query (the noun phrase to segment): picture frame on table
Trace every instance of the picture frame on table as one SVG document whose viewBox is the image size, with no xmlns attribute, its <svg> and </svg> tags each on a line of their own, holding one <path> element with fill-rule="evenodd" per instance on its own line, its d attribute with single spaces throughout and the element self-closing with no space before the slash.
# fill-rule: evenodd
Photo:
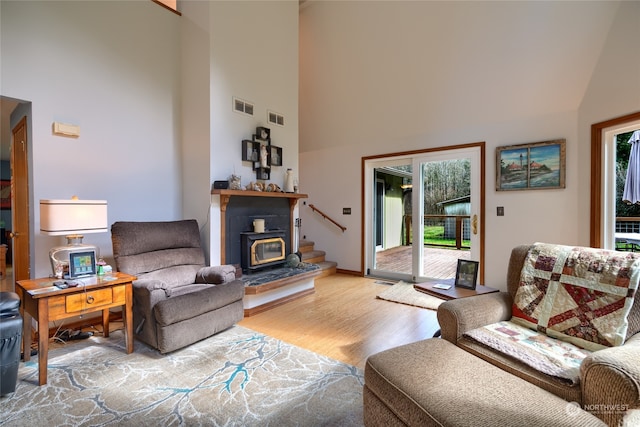
<svg viewBox="0 0 640 427">
<path fill-rule="evenodd" d="M 456 274 L 454 283 L 455 287 L 474 290 L 476 289 L 477 278 L 478 274 L 479 266 L 479 262 L 470 260 L 458 259 Z"/>
<path fill-rule="evenodd" d="M 557 139 L 543 142 L 496 147 L 496 191 L 532 190 L 547 189 L 561 189 L 566 187 L 565 181 L 566 173 L 566 139 Z"/>
</svg>

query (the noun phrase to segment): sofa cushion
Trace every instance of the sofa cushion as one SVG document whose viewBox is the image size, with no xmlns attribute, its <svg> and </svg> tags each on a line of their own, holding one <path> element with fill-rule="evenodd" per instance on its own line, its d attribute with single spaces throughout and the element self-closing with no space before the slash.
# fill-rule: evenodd
<svg viewBox="0 0 640 427">
<path fill-rule="evenodd" d="M 580 377 L 580 366 L 583 360 L 591 353 L 571 343 L 556 339 L 509 321 L 502 321 L 468 331 L 465 335 L 504 354 L 508 355 L 544 373 L 567 381 L 571 384 L 578 384 Z"/>
<path fill-rule="evenodd" d="M 593 351 L 608 347 L 622 345 L 627 335 L 628 323 L 627 316 L 632 306 L 640 277 L 640 254 L 591 248 L 537 243 L 530 248 L 523 265 L 519 286 L 514 299 L 512 321 L 554 337 Z"/>
<path fill-rule="evenodd" d="M 433 338 L 389 349 L 368 357 L 365 367 L 364 404 L 364 425 L 458 426 L 605 426 L 600 420 L 572 404 L 459 348 L 445 340 Z"/>
</svg>

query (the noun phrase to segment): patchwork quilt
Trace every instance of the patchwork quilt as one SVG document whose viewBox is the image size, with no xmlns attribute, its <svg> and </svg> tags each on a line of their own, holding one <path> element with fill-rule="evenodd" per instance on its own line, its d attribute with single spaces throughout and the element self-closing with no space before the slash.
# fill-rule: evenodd
<svg viewBox="0 0 640 427">
<path fill-rule="evenodd" d="M 521 274 L 520 283 L 514 299 L 512 321 L 526 327 L 592 351 L 624 344 L 628 325 L 627 316 L 630 310 L 637 290 L 640 277 L 640 254 L 592 248 L 535 243 L 527 255 Z"/>
<path fill-rule="evenodd" d="M 503 321 L 469 331 L 465 335 L 504 354 L 512 357 L 541 372 L 564 380 L 570 384 L 574 385 L 579 383 L 579 373 L 581 362 L 592 352 L 580 348 L 570 343 L 555 339 L 509 321 Z"/>
</svg>

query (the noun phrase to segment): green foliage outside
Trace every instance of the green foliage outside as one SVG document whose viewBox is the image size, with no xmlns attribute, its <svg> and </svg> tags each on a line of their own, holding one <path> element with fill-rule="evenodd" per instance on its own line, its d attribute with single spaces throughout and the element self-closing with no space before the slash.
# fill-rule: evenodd
<svg viewBox="0 0 640 427">
<path fill-rule="evenodd" d="M 460 159 L 456 160 L 430 162 L 425 164 L 423 173 L 424 183 L 424 212 L 426 215 L 433 214 L 444 214 L 444 209 L 442 205 L 438 205 L 438 203 L 470 195 L 471 165 L 469 159 Z"/>
<path fill-rule="evenodd" d="M 424 245 L 448 246 L 455 247 L 456 243 L 455 239 L 445 239 L 442 237 L 444 234 L 444 226 L 424 226 Z M 470 247 L 470 240 L 463 240 L 462 243 L 464 247 Z"/>
<path fill-rule="evenodd" d="M 471 167 L 469 159 L 456 159 L 458 160 L 437 161 L 425 163 L 422 175 L 424 182 L 424 215 L 445 215 L 444 207 L 440 202 L 456 199 L 470 195 Z M 456 247 L 455 239 L 444 239 L 444 224 L 431 226 L 424 225 L 424 244 L 429 245 Z M 412 172 L 412 165 L 394 166 L 394 168 L 408 173 Z M 411 212 L 410 200 L 405 208 L 405 212 Z M 470 241 L 463 239 L 463 246 L 470 247 Z M 469 214 L 465 211 L 460 211 L 455 213 L 459 215 Z M 450 215 L 454 213 L 448 211 Z"/>
</svg>

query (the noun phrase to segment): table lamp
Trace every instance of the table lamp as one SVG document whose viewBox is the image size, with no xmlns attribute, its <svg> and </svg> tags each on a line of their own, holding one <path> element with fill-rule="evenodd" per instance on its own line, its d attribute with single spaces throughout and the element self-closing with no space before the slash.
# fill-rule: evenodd
<svg viewBox="0 0 640 427">
<path fill-rule="evenodd" d="M 40 200 L 40 231 L 47 235 L 66 235 L 67 245 L 52 248 L 49 253 L 53 273 L 57 278 L 61 278 L 68 272 L 69 262 L 69 253 L 77 251 L 96 250 L 96 259 L 99 259 L 99 250 L 96 245 L 83 244 L 83 234 L 108 232 L 107 211 L 107 200 L 80 200 L 75 196 L 69 200 Z"/>
</svg>

